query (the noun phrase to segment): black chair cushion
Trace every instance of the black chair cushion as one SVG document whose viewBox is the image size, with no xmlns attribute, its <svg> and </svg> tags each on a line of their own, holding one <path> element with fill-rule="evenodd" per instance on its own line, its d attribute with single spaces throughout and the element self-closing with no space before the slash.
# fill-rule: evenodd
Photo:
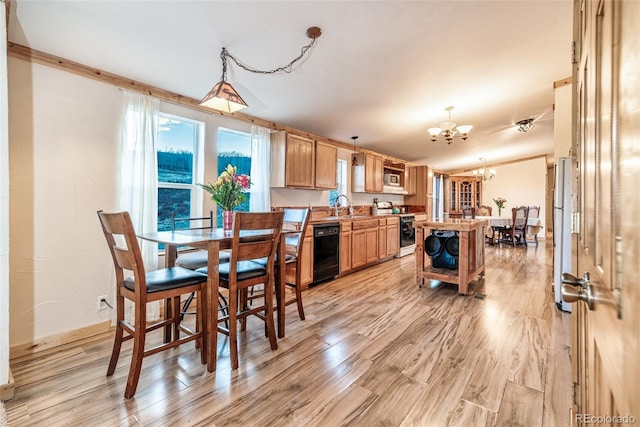
<svg viewBox="0 0 640 427">
<path fill-rule="evenodd" d="M 268 258 L 266 257 L 262 257 L 264 258 L 253 259 L 252 261 L 259 264 L 263 266 L 266 266 Z M 285 257 L 285 263 L 287 263 L 298 260 L 296 256 L 290 254 L 286 254 Z M 275 264 L 277 265 L 278 260 L 276 256 Z"/>
<path fill-rule="evenodd" d="M 196 270 L 203 267 L 206 267 L 208 260 L 208 255 L 207 251 L 195 251 L 184 253 L 178 256 L 175 262 L 176 265 L 182 267 L 192 270 Z M 227 251 L 219 251 L 219 262 L 228 262 L 231 254 Z"/>
<path fill-rule="evenodd" d="M 149 293 L 179 288 L 205 282 L 206 280 L 206 275 L 195 271 L 180 267 L 173 267 L 156 270 L 146 273 L 147 291 Z M 135 282 L 134 277 L 129 277 L 124 280 L 124 286 L 131 291 L 135 291 Z"/>
<path fill-rule="evenodd" d="M 265 267 L 251 260 L 239 261 L 237 264 L 237 280 L 245 280 L 265 275 L 267 271 Z M 221 280 L 229 281 L 230 262 L 219 264 L 219 276 Z M 207 268 L 206 267 L 196 270 L 196 272 L 207 274 Z"/>
</svg>

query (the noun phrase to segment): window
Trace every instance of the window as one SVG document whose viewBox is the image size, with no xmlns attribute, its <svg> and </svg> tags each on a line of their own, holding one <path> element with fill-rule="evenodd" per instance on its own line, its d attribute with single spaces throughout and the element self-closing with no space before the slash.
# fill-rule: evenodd
<svg viewBox="0 0 640 427">
<path fill-rule="evenodd" d="M 347 161 L 339 158 L 337 166 L 337 186 L 336 190 L 329 190 L 329 206 L 334 206 L 337 198 L 340 194 L 347 194 Z"/>
<path fill-rule="evenodd" d="M 223 128 L 219 128 L 218 133 L 218 171 L 217 176 L 219 176 L 226 167 L 230 164 L 237 167 L 237 173 L 251 175 L 251 168 L 252 138 L 250 133 L 242 132 Z M 246 201 L 235 209 L 239 211 L 249 211 L 249 203 L 251 195 L 249 190 L 246 194 Z M 222 228 L 222 215 L 221 210 L 218 206 L 216 215 L 217 221 L 217 226 Z"/>
<path fill-rule="evenodd" d="M 160 114 L 157 147 L 158 187 L 158 231 L 171 230 L 171 224 L 170 213 L 173 211 L 177 217 L 192 217 L 201 216 L 202 202 L 198 196 L 202 194 L 197 189 L 196 183 L 203 181 L 203 171 L 200 165 L 202 156 L 204 128 L 204 123 L 166 114 Z"/>
</svg>

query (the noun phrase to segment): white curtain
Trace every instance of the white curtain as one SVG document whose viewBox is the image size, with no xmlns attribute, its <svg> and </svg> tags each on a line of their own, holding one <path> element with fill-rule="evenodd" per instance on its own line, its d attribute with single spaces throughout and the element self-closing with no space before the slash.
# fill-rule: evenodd
<svg viewBox="0 0 640 427">
<path fill-rule="evenodd" d="M 6 11 L 4 1 L 0 1 L 0 387 L 9 383 L 9 218 L 9 170 L 8 125 L 8 94 L 6 38 Z"/>
<path fill-rule="evenodd" d="M 270 210 L 270 129 L 254 125 L 251 128 L 252 147 L 251 164 L 251 170 L 250 174 L 252 182 L 250 200 L 250 211 L 255 212 L 266 212 Z"/>
<path fill-rule="evenodd" d="M 157 165 L 156 144 L 158 133 L 159 100 L 153 98 L 149 96 L 124 91 L 124 103 L 120 147 L 120 163 L 118 193 L 118 209 L 129 211 L 136 233 L 144 233 L 157 231 Z M 158 266 L 158 253 L 157 244 L 146 241 L 140 241 L 144 264 L 146 271 L 155 270 Z M 149 304 L 147 309 L 149 321 L 159 318 L 159 303 Z M 126 314 L 130 319 L 132 315 Z"/>
</svg>

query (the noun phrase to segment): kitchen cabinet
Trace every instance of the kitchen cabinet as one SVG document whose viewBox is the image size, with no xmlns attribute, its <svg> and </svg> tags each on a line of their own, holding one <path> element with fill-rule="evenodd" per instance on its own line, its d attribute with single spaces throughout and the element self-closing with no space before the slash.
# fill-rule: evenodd
<svg viewBox="0 0 640 427">
<path fill-rule="evenodd" d="M 416 166 L 410 167 L 409 184 L 411 190 L 409 195 L 405 196 L 404 201 L 405 205 L 419 206 L 424 208 L 426 212 L 431 212 L 431 208 L 433 193 L 433 170 L 427 166 Z"/>
<path fill-rule="evenodd" d="M 301 272 L 301 284 L 302 289 L 307 289 L 313 280 L 313 226 L 309 225 L 307 228 L 303 241 L 300 264 Z"/>
<path fill-rule="evenodd" d="M 387 228 L 386 224 L 387 220 L 385 219 L 379 219 L 378 232 L 378 259 L 383 259 L 387 257 L 387 248 L 388 244 L 387 237 Z"/>
<path fill-rule="evenodd" d="M 315 188 L 322 189 L 337 189 L 337 169 L 338 151 L 336 146 L 319 141 L 316 142 L 315 157 Z"/>
<path fill-rule="evenodd" d="M 392 218 L 387 218 L 385 230 L 386 230 L 385 236 L 386 240 L 386 257 L 398 255 L 399 251 L 399 217 L 394 217 Z"/>
<path fill-rule="evenodd" d="M 283 131 L 272 133 L 271 140 L 271 148 L 270 187 L 282 187 L 316 189 L 337 189 L 337 147 L 328 143 L 313 140 Z"/>
<path fill-rule="evenodd" d="M 352 156 L 352 192 L 382 193 L 383 189 L 383 158 L 369 153 L 354 153 Z"/>
<path fill-rule="evenodd" d="M 445 206 L 445 210 L 449 212 L 449 218 L 462 218 L 462 207 L 466 206 L 475 207 L 480 204 L 482 197 L 482 181 L 473 176 L 450 176 L 447 190 L 447 198 Z"/>
<path fill-rule="evenodd" d="M 416 185 L 417 187 L 416 173 L 417 167 L 413 166 L 407 166 L 405 172 L 405 189 L 408 196 L 412 196 L 416 194 Z M 405 205 L 406 203 L 406 197 L 405 199 Z"/>
<path fill-rule="evenodd" d="M 351 222 L 347 221 L 341 222 L 340 243 L 340 273 L 342 274 L 351 270 L 351 255 L 352 241 Z"/>
<path fill-rule="evenodd" d="M 378 218 L 371 220 L 361 220 L 352 222 L 351 245 L 351 268 L 354 269 L 364 265 L 378 261 Z"/>
</svg>

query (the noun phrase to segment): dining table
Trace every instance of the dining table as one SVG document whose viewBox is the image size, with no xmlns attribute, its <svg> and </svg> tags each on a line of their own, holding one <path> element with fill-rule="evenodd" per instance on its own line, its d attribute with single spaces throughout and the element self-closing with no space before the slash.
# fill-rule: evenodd
<svg viewBox="0 0 640 427">
<path fill-rule="evenodd" d="M 213 229 L 191 229 L 142 233 L 136 235 L 141 239 L 153 242 L 165 244 L 165 267 L 174 267 L 179 247 L 187 247 L 208 250 L 208 271 L 206 285 L 202 291 L 205 304 L 201 304 L 203 320 L 203 349 L 207 363 L 208 372 L 216 371 L 218 306 L 216 301 L 219 289 L 219 250 L 231 249 L 232 241 L 232 233 L 221 228 Z M 284 337 L 285 331 L 285 263 L 279 262 L 277 266 L 275 285 L 276 305 L 278 332 L 280 338 Z M 285 236 L 294 231 L 282 230 L 278 247 L 277 259 L 285 260 Z M 240 231 L 240 241 L 247 241 L 264 234 L 261 230 Z"/>
<path fill-rule="evenodd" d="M 477 216 L 474 218 L 482 220 L 487 220 L 489 224 L 489 228 L 491 229 L 490 234 L 491 240 L 493 237 L 493 231 L 494 227 L 511 227 L 513 222 L 512 217 L 490 216 Z M 526 232 L 527 236 L 533 236 L 537 246 L 538 243 L 537 235 L 542 228 L 543 228 L 542 223 L 540 218 L 527 218 L 527 230 Z"/>
</svg>

